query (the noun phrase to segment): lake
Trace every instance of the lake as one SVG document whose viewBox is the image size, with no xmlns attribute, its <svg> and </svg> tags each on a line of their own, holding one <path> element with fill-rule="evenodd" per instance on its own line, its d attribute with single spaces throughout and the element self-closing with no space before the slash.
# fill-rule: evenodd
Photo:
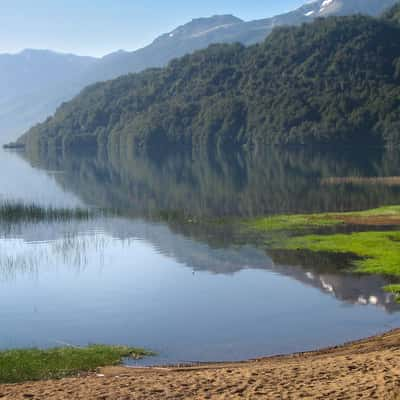
<svg viewBox="0 0 400 400">
<path fill-rule="evenodd" d="M 79 207 L 114 210 L 112 214 L 81 221 L 53 221 L 37 223 L 0 224 L 0 348 L 35 347 L 52 347 L 61 345 L 120 344 L 145 347 L 158 352 L 158 356 L 140 361 L 135 364 L 159 364 L 238 360 L 268 355 L 310 350 L 372 335 L 400 326 L 400 308 L 393 297 L 381 288 L 389 282 L 385 277 L 350 273 L 346 257 L 304 254 L 300 256 L 269 250 L 260 238 L 245 234 L 231 221 L 262 215 L 286 213 L 359 210 L 400 203 L 400 182 L 392 177 L 399 176 L 400 156 L 394 152 L 371 151 L 357 157 L 349 151 L 296 150 L 288 151 L 273 148 L 265 151 L 211 155 L 203 152 L 179 152 L 140 155 L 127 150 L 99 151 L 95 154 L 29 154 L 0 151 L 0 200 L 21 201 L 56 207 Z"/>
</svg>

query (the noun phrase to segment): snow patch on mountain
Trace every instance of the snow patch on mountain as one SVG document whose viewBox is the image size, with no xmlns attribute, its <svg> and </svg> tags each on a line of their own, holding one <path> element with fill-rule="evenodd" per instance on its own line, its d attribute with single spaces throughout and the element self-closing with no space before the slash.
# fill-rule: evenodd
<svg viewBox="0 0 400 400">
<path fill-rule="evenodd" d="M 326 9 L 328 7 L 334 3 L 334 0 L 324 0 L 321 5 L 320 12 L 321 13 L 323 13 Z"/>
<path fill-rule="evenodd" d="M 193 37 L 193 38 L 203 36 L 208 34 L 212 32 L 220 29 L 224 29 L 232 26 L 236 24 L 224 24 L 222 25 L 216 26 L 204 31 L 198 32 L 190 36 Z"/>
</svg>

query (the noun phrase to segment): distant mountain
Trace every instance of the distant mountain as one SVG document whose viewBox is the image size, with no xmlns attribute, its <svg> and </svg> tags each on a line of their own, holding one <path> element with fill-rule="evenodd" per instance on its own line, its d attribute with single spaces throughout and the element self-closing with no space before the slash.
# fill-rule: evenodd
<svg viewBox="0 0 400 400">
<path fill-rule="evenodd" d="M 224 31 L 243 24 L 244 22 L 238 18 L 230 15 L 223 15 L 221 16 L 213 16 L 209 18 L 203 18 L 195 19 L 188 23 L 179 27 L 172 31 L 161 36 L 156 39 L 149 45 L 136 51 L 131 52 L 119 51 L 103 57 L 94 67 L 90 72 L 90 78 L 92 82 L 111 79 L 132 72 L 139 72 L 147 68 L 164 66 L 171 60 L 193 52 L 196 50 L 205 48 L 212 43 L 220 42 L 224 41 L 223 34 Z"/>
<path fill-rule="evenodd" d="M 246 22 L 242 22 L 225 27 L 221 27 L 207 34 L 210 43 L 228 43 L 239 42 L 246 45 L 253 44 L 263 41 L 270 32 L 276 27 L 290 25 L 298 25 L 312 21 L 316 18 L 334 16 L 342 16 L 360 14 L 374 16 L 378 16 L 395 4 L 399 0 L 316 0 L 305 4 L 296 10 L 269 18 Z"/>
<path fill-rule="evenodd" d="M 14 138 L 15 134 L 41 119 L 54 112 L 56 106 L 76 95 L 82 87 L 81 77 L 92 67 L 97 59 L 89 57 L 83 57 L 40 50 L 26 50 L 18 54 L 6 54 L 0 55 L 0 135 L 2 141 Z"/>
<path fill-rule="evenodd" d="M 391 7 L 396 4 L 397 0 L 319 0 L 309 4 L 313 9 L 309 11 L 314 11 L 318 17 L 333 16 L 343 16 L 357 13 L 366 15 L 377 16 L 381 14 L 386 9 Z"/>
<path fill-rule="evenodd" d="M 237 42 L 247 45 L 262 42 L 275 27 L 285 25 L 299 25 L 313 20 L 318 17 L 359 13 L 374 15 L 380 14 L 387 8 L 394 4 L 397 0 L 318 0 L 307 4 L 294 11 L 270 18 L 245 22 L 231 15 L 223 15 L 196 19 L 161 36 L 148 46 L 133 52 L 118 51 L 99 59 L 60 54 L 47 51 L 28 50 L 16 55 L 0 55 L 0 142 L 8 141 L 53 113 L 62 102 L 70 99 L 86 86 L 97 81 L 108 80 L 132 72 L 139 72 L 147 68 L 164 66 L 173 59 L 206 47 L 215 43 L 232 43 Z"/>
<path fill-rule="evenodd" d="M 111 79 L 132 72 L 138 72 L 150 67 L 160 67 L 164 66 L 173 59 L 207 47 L 211 44 L 222 43 L 241 43 L 245 45 L 249 45 L 261 42 L 270 34 L 275 27 L 290 25 L 299 25 L 303 23 L 311 22 L 316 18 L 322 17 L 350 15 L 359 13 L 374 16 L 380 15 L 388 8 L 394 5 L 399 0 L 319 0 L 305 4 L 296 10 L 269 18 L 246 22 L 231 15 L 216 16 L 196 19 L 172 31 L 161 36 L 148 46 L 133 52 L 127 52 L 121 51 L 108 55 L 98 62 L 90 72 L 92 82 Z"/>
<path fill-rule="evenodd" d="M 212 148 L 229 145 L 241 146 L 273 144 L 308 145 L 400 145 L 400 25 L 396 23 L 397 7 L 380 18 L 360 16 L 322 18 L 298 27 L 282 27 L 275 30 L 262 44 L 246 47 L 239 44 L 220 44 L 173 61 L 166 68 L 149 70 L 88 87 L 76 98 L 60 107 L 56 114 L 45 123 L 32 128 L 24 138 L 28 145 L 49 146 L 73 151 L 86 146 L 110 146 L 164 148 L 170 145 L 181 145 Z"/>
<path fill-rule="evenodd" d="M 0 55 L 0 99 L 7 98 L 13 98 L 20 94 L 28 94 L 35 91 L 44 89 L 45 90 L 59 84 L 68 78 L 70 82 L 76 81 L 89 67 L 93 65 L 96 59 L 89 57 L 81 57 L 69 54 L 62 54 L 50 51 L 42 50 L 26 50 L 16 55 L 6 54 Z"/>
</svg>

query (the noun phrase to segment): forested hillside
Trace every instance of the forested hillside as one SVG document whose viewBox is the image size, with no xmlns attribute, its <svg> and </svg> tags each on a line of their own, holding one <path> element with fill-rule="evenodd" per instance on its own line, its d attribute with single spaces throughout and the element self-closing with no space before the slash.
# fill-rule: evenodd
<svg viewBox="0 0 400 400">
<path fill-rule="evenodd" d="M 317 20 L 313 23 L 297 27 L 278 28 L 262 44 L 249 47 L 238 45 L 214 45 L 205 50 L 172 62 L 166 68 L 149 70 L 91 86 L 71 102 L 63 105 L 52 118 L 30 130 L 23 139 L 28 144 L 38 143 L 70 148 L 99 144 L 132 144 L 136 146 L 161 146 L 167 144 L 204 145 L 245 145 L 258 143 L 289 144 L 347 144 L 368 145 L 396 144 L 400 142 L 400 27 L 397 22 L 398 7 L 379 19 L 364 16 L 336 17 Z"/>
<path fill-rule="evenodd" d="M 248 21 L 244 21 L 232 15 L 216 15 L 205 18 L 197 18 L 158 37 L 150 44 L 134 51 L 117 51 L 100 58 L 81 57 L 38 50 L 26 50 L 18 54 L 0 56 L 0 144 L 15 139 L 34 124 L 44 121 L 46 117 L 53 114 L 59 105 L 64 101 L 70 100 L 89 84 L 116 78 L 124 74 L 140 72 L 148 68 L 164 67 L 173 59 L 207 47 L 211 44 L 220 43 L 238 43 L 249 45 L 263 42 L 276 26 L 297 26 L 320 17 L 352 15 L 357 14 L 378 16 L 395 4 L 397 0 L 316 0 L 306 3 L 294 10 L 276 16 Z"/>
</svg>

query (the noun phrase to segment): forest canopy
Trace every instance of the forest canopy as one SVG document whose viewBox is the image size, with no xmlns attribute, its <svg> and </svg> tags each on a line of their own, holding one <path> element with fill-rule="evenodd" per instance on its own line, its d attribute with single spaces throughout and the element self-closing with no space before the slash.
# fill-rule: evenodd
<svg viewBox="0 0 400 400">
<path fill-rule="evenodd" d="M 226 45 L 213 45 L 206 49 L 173 61 L 167 67 L 124 76 L 114 80 L 92 85 L 71 101 L 62 105 L 53 117 L 34 127 L 20 139 L 28 145 L 53 146 L 69 149 L 100 145 L 162 146 L 167 145 L 210 146 L 268 144 L 330 144 L 395 145 L 400 143 L 400 6 L 396 6 L 380 18 L 361 16 L 323 18 L 299 27 L 279 27 L 261 44 L 246 47 L 240 44 Z"/>
</svg>

